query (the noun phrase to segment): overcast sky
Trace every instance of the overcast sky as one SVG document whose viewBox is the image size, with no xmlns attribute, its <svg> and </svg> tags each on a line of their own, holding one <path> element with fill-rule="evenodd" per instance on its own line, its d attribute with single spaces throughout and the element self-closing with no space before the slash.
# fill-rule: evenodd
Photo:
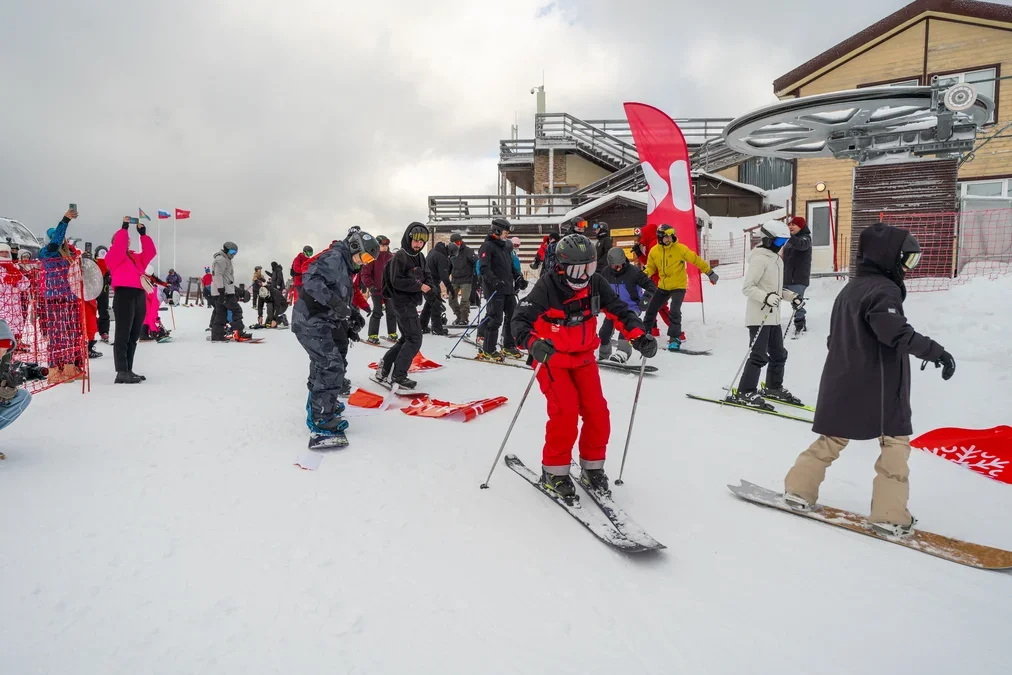
<svg viewBox="0 0 1012 675">
<path fill-rule="evenodd" d="M 426 221 L 427 194 L 495 193 L 498 140 L 507 137 L 516 112 L 522 137 L 531 137 L 536 98 L 528 92 L 545 74 L 548 108 L 586 118 L 621 117 L 624 100 L 652 103 L 675 117 L 732 117 L 773 100 L 772 80 L 905 4 L 896 0 L 848 0 L 845 8 L 803 0 L 716 0 L 685 2 L 669 0 L 512 0 L 508 2 L 276 0 L 105 0 L 96 4 L 59 0 L 5 1 L 0 32 L 0 215 L 19 219 L 39 235 L 58 221 L 70 201 L 78 203 L 81 215 L 71 234 L 106 243 L 124 215 L 135 215 L 138 205 L 154 218 L 157 209 L 192 209 L 192 219 L 178 223 L 178 266 L 183 275 L 197 274 L 226 239 L 238 242 L 237 270 L 245 278 L 255 264 L 288 263 L 305 243 L 320 249 L 355 224 L 396 239 L 411 220 Z M 162 227 L 162 274 L 172 263 L 171 227 Z"/>
</svg>

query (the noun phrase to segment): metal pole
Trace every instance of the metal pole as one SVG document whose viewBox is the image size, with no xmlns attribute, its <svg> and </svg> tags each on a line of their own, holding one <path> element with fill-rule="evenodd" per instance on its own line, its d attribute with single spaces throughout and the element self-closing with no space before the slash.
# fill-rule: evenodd
<svg viewBox="0 0 1012 675">
<path fill-rule="evenodd" d="M 513 429 L 531 389 L 543 364 L 539 361 L 536 366 L 522 398 L 519 403 L 518 407 L 504 438 L 485 482 L 480 485 L 480 489 L 488 489 L 491 476 L 494 470 L 497 465 Z"/>
<path fill-rule="evenodd" d="M 647 356 L 641 356 L 641 365 L 631 413 L 630 420 L 621 463 L 619 478 L 615 481 L 615 485 L 622 486 L 623 482 L 622 478 L 632 431 L 640 393 L 645 371 L 645 367 L 647 363 Z"/>
<path fill-rule="evenodd" d="M 755 336 L 750 342 L 748 350 L 744 358 L 738 368 L 727 389 L 729 392 L 733 392 L 735 384 L 745 365 L 745 364 L 750 356 L 755 343 L 757 341 L 762 329 L 765 324 L 767 319 L 771 316 L 773 308 L 770 307 L 759 326 Z"/>
<path fill-rule="evenodd" d="M 460 343 L 476 325 L 483 309 L 485 309 L 498 292 L 494 291 L 485 303 L 481 305 L 475 318 L 472 322 L 465 330 L 458 339 L 458 340 L 445 357 L 449 358 Z"/>
<path fill-rule="evenodd" d="M 173 222 L 173 269 L 176 269 L 176 235 L 177 221 L 174 217 Z M 178 270 L 176 270 L 177 274 L 178 274 Z"/>
</svg>

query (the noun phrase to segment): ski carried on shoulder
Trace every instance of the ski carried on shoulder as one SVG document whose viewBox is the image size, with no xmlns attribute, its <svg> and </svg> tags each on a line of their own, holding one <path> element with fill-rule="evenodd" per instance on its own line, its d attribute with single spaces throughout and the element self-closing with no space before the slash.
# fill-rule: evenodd
<svg viewBox="0 0 1012 675">
<path fill-rule="evenodd" d="M 579 485 L 597 505 L 612 524 L 622 535 L 640 545 L 644 551 L 649 550 L 659 550 L 667 547 L 658 542 L 624 512 L 614 500 L 610 490 L 605 494 L 583 483 L 580 479 L 579 470 L 574 473 L 571 469 L 571 478 L 575 484 Z M 578 465 L 572 465 L 578 469 Z"/>
<path fill-rule="evenodd" d="M 548 490 L 541 484 L 539 475 L 527 467 L 514 454 L 508 454 L 504 459 L 506 465 L 546 496 L 557 504 L 585 527 L 601 541 L 618 550 L 630 553 L 637 553 L 654 549 L 644 547 L 616 529 L 614 525 L 603 517 L 594 517 L 591 511 L 582 508 L 577 499 L 573 504 L 569 504 L 562 498 Z"/>
<path fill-rule="evenodd" d="M 883 534 L 873 529 L 870 521 L 864 516 L 833 507 L 816 504 L 806 511 L 793 508 L 786 502 L 783 494 L 740 479 L 740 485 L 727 485 L 737 497 L 755 504 L 769 507 L 869 536 L 953 562 L 980 569 L 999 570 L 1012 569 L 1012 551 L 1004 550 L 951 538 L 915 528 L 911 534 L 904 536 L 896 536 Z"/>
<path fill-rule="evenodd" d="M 813 419 L 792 415 L 775 410 L 767 410 L 748 406 L 731 402 L 721 399 L 705 397 L 692 394 L 685 394 L 688 398 L 692 399 L 740 409 L 754 412 L 802 422 L 809 424 L 813 423 Z"/>
<path fill-rule="evenodd" d="M 640 364 L 624 363 L 620 363 L 604 359 L 606 360 L 597 360 L 597 364 L 602 368 L 625 372 L 638 373 L 640 369 Z M 659 369 L 656 366 L 648 365 L 645 368 L 645 373 L 651 374 L 658 372 Z"/>
</svg>

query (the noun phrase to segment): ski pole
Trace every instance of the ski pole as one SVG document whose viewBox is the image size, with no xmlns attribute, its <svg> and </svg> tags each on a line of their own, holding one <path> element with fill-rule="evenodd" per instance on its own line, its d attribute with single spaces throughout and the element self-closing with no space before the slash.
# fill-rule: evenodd
<svg viewBox="0 0 1012 675">
<path fill-rule="evenodd" d="M 647 356 L 641 356 L 641 365 L 630 418 L 629 426 L 621 463 L 619 478 L 615 481 L 615 485 L 619 486 L 623 485 L 622 475 L 624 474 L 624 468 L 630 441 L 641 388 L 644 376 L 647 360 Z"/>
<path fill-rule="evenodd" d="M 488 489 L 491 476 L 498 463 L 501 456 L 530 391 L 543 364 L 539 361 L 536 366 L 522 398 L 519 403 L 515 414 L 504 438 L 485 482 L 480 485 L 480 489 Z"/>
<path fill-rule="evenodd" d="M 771 315 L 774 308 L 771 306 L 764 316 L 762 321 L 759 326 L 755 336 L 750 342 L 748 350 L 744 358 L 738 368 L 728 387 L 728 391 L 733 393 L 735 384 L 745 365 L 750 356 L 755 343 L 758 339 L 767 320 Z"/>
<path fill-rule="evenodd" d="M 485 303 L 479 307 L 478 313 L 473 321 L 468 326 L 445 357 L 449 358 L 463 339 L 464 339 L 476 325 L 481 314 L 482 309 L 488 306 L 488 304 L 496 295 L 497 291 L 494 291 Z"/>
</svg>

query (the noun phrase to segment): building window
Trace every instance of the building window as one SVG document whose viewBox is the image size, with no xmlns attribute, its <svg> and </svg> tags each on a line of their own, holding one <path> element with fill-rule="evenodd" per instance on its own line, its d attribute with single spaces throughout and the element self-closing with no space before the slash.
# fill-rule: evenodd
<svg viewBox="0 0 1012 675">
<path fill-rule="evenodd" d="M 996 95 L 997 83 L 995 79 L 997 75 L 996 67 L 977 70 L 948 74 L 939 77 L 939 83 L 943 85 L 950 85 L 958 83 L 967 83 L 972 85 L 979 95 L 985 96 L 996 103 Z M 993 123 L 996 118 L 997 111 L 995 109 L 987 123 Z"/>
<path fill-rule="evenodd" d="M 1009 186 L 1012 179 L 1006 179 L 1004 180 L 993 180 L 960 182 L 957 187 L 960 197 L 985 198 L 1008 198 L 1010 194 Z"/>
<path fill-rule="evenodd" d="M 812 243 L 814 247 L 828 247 L 832 245 L 829 202 L 824 201 L 820 202 L 809 202 L 807 209 L 807 221 L 812 234 Z M 839 200 L 834 199 L 832 205 L 833 220 L 838 223 Z"/>
<path fill-rule="evenodd" d="M 578 187 L 574 185 L 553 185 L 553 194 L 569 194 L 577 191 Z"/>
</svg>

